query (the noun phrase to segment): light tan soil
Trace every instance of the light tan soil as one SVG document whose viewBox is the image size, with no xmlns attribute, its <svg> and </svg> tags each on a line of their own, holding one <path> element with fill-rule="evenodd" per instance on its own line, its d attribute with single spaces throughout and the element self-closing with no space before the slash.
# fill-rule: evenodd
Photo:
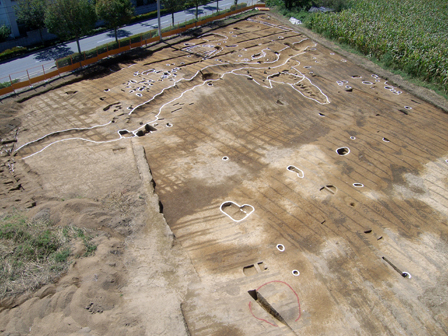
<svg viewBox="0 0 448 336">
<path fill-rule="evenodd" d="M 447 116 L 442 110 L 385 81 L 381 74 L 375 74 L 280 23 L 265 13 L 213 30 L 208 35 L 170 40 L 168 46 L 132 62 L 104 63 L 103 72 L 90 74 L 88 78 L 42 91 L 3 102 L 2 139 L 11 139 L 5 143 L 1 187 L 3 212 L 14 206 L 28 209 L 29 218 L 48 213 L 54 225 L 79 225 L 98 231 L 98 250 L 93 257 L 79 257 L 74 253 L 69 271 L 55 283 L 18 297 L 1 300 L 0 331 L 7 335 L 447 335 L 448 239 L 447 233 L 448 165 Z"/>
</svg>

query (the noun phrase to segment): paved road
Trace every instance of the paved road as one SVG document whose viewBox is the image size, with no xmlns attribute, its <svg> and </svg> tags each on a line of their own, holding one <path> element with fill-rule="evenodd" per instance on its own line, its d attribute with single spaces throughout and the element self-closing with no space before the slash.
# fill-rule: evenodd
<svg viewBox="0 0 448 336">
<path fill-rule="evenodd" d="M 4 82 L 9 80 L 9 74 L 13 80 L 17 78 L 27 79 L 27 69 L 30 76 L 42 74 L 43 70 L 48 71 L 55 66 L 55 60 L 78 51 L 77 50 L 76 42 L 70 42 L 61 44 L 55 47 L 48 48 L 22 58 L 17 59 L 6 63 L 0 64 L 0 82 Z M 119 30 L 119 38 L 141 33 L 158 28 L 157 18 L 123 27 Z M 88 50 L 109 42 L 114 41 L 114 32 L 107 32 L 85 38 L 80 40 L 81 50 Z M 181 23 L 194 18 L 195 14 L 195 7 L 187 10 L 175 13 L 175 24 Z M 199 7 L 199 15 L 203 16 L 211 14 L 216 11 L 216 1 L 207 5 Z M 164 28 L 170 26 L 172 22 L 171 14 L 161 17 L 161 27 Z M 234 0 L 219 0 L 219 10 L 228 9 L 234 2 Z M 254 4 L 258 2 L 257 0 L 247 0 L 248 5 Z"/>
</svg>

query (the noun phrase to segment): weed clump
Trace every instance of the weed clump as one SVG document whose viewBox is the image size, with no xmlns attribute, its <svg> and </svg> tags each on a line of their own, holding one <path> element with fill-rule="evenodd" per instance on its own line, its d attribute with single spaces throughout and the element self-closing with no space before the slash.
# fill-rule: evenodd
<svg viewBox="0 0 448 336">
<path fill-rule="evenodd" d="M 93 255 L 97 247 L 92 242 L 93 236 L 85 229 L 72 226 L 63 227 L 54 225 L 48 220 L 28 220 L 24 213 L 15 212 L 0 218 L 0 298 L 20 294 L 29 290 L 34 290 L 58 278 L 67 270 L 70 263 L 71 249 L 71 241 L 79 239 L 85 244 L 85 256 Z"/>
</svg>

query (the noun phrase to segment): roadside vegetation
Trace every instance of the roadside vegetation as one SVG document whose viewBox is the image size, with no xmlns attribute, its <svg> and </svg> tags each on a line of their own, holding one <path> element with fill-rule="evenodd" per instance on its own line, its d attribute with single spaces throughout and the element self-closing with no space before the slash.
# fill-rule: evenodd
<svg viewBox="0 0 448 336">
<path fill-rule="evenodd" d="M 408 79 L 413 79 L 447 97 L 448 87 L 448 2 L 444 0 L 427 1 L 423 0 L 325 0 L 320 1 L 294 0 L 267 0 L 268 5 L 275 6 L 282 15 L 295 17 L 302 20 L 306 27 L 318 33 L 343 45 L 349 46 L 385 68 L 401 75 Z M 326 6 L 336 10 L 333 12 L 321 12 L 311 13 L 307 12 L 311 5 L 320 6 Z"/>
<path fill-rule="evenodd" d="M 147 32 L 130 36 L 130 37 L 123 38 L 118 41 L 108 43 L 100 46 L 96 48 L 85 51 L 82 54 L 76 53 L 70 55 L 59 59 L 56 62 L 57 67 L 59 68 L 79 62 L 81 60 L 85 60 L 96 57 L 97 55 L 122 47 L 138 42 L 158 36 L 158 29 L 154 29 Z M 236 5 L 232 5 L 230 9 L 217 12 L 210 15 L 201 17 L 201 20 L 203 20 L 226 13 L 232 11 L 242 8 L 246 7 L 248 5 L 245 3 L 240 3 Z M 176 25 L 167 27 L 162 29 L 162 33 L 183 27 L 184 27 L 198 21 L 195 18 Z"/>
<path fill-rule="evenodd" d="M 38 29 L 41 35 L 41 47 L 26 48 L 22 47 L 21 51 L 15 51 L 14 48 L 10 49 L 4 54 L 0 52 L 0 62 L 24 54 L 23 49 L 30 51 L 35 51 L 40 48 L 50 45 L 75 39 L 78 43 L 78 52 L 81 53 L 81 49 L 78 42 L 81 37 L 97 34 L 113 28 L 118 41 L 117 30 L 124 25 L 144 21 L 157 17 L 157 10 L 139 15 L 134 15 L 135 9 L 129 0 L 99 0 L 94 2 L 83 0 L 18 0 L 18 4 L 16 8 L 16 14 L 20 23 L 24 24 L 30 30 Z M 196 6 L 196 21 L 198 18 L 197 6 L 209 3 L 215 0 L 161 0 L 167 8 L 161 8 L 160 15 L 172 14 L 174 10 L 178 11 Z M 59 37 L 59 41 L 44 42 L 42 35 L 43 27 Z M 0 42 L 7 39 L 11 32 L 10 27 L 1 24 L 0 29 Z M 105 20 L 105 26 L 95 28 L 95 23 L 98 20 Z"/>
<path fill-rule="evenodd" d="M 49 220 L 42 219 L 32 221 L 26 218 L 24 213 L 14 212 L 0 219 L 0 298 L 20 294 L 29 290 L 34 290 L 56 279 L 67 270 L 70 263 L 72 253 L 71 249 L 73 241 L 80 240 L 84 245 L 84 256 L 89 256 L 95 252 L 97 246 L 92 243 L 93 236 L 87 230 L 73 226 L 62 227 L 53 225 Z"/>
</svg>

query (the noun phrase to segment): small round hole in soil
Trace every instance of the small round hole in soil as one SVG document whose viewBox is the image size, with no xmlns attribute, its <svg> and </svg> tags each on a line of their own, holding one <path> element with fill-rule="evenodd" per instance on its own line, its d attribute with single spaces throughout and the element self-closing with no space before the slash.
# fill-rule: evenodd
<svg viewBox="0 0 448 336">
<path fill-rule="evenodd" d="M 407 278 L 411 279 L 409 278 L 411 278 L 411 274 L 407 272 L 403 272 L 401 273 L 402 277 Z"/>
<path fill-rule="evenodd" d="M 317 114 L 321 117 L 325 117 L 325 114 L 321 113 Z"/>
<path fill-rule="evenodd" d="M 338 154 L 339 155 L 343 156 L 348 154 L 350 153 L 350 149 L 347 147 L 340 147 L 342 148 L 338 148 L 336 151 Z"/>
<path fill-rule="evenodd" d="M 225 156 L 223 157 L 222 158 L 223 161 L 228 161 L 229 159 L 229 157 Z"/>
<path fill-rule="evenodd" d="M 293 270 L 292 273 L 294 276 L 299 276 L 300 274 L 301 273 L 297 270 Z"/>
<path fill-rule="evenodd" d="M 372 230 L 370 229 L 368 229 L 363 232 L 366 234 L 368 234 L 372 232 Z"/>
<path fill-rule="evenodd" d="M 353 183 L 353 186 L 356 187 L 363 187 L 365 186 L 361 183 Z"/>
<path fill-rule="evenodd" d="M 385 142 L 389 142 L 391 141 L 387 138 L 386 138 L 381 139 Z"/>
<path fill-rule="evenodd" d="M 351 201 L 350 206 L 354 207 L 356 205 L 354 204 L 356 203 L 352 202 Z"/>
<path fill-rule="evenodd" d="M 362 81 L 362 84 L 369 85 L 373 85 L 373 83 L 369 81 Z"/>
<path fill-rule="evenodd" d="M 357 138 L 354 136 L 350 136 L 350 138 L 351 140 L 355 140 Z"/>
<path fill-rule="evenodd" d="M 383 88 L 387 90 L 392 90 L 393 88 L 394 87 L 386 86 Z"/>
<path fill-rule="evenodd" d="M 285 246 L 282 244 L 277 244 L 277 246 L 276 246 L 279 251 L 281 252 L 285 251 Z"/>
<path fill-rule="evenodd" d="M 104 92 L 109 92 L 111 90 L 109 89 L 105 89 Z"/>
<path fill-rule="evenodd" d="M 307 69 L 311 68 L 311 66 L 304 66 L 305 69 Z"/>
<path fill-rule="evenodd" d="M 166 123 L 166 127 L 171 127 L 174 126 L 170 123 Z"/>
<path fill-rule="evenodd" d="M 411 110 L 413 108 L 409 106 L 404 106 L 405 109 Z"/>
</svg>

